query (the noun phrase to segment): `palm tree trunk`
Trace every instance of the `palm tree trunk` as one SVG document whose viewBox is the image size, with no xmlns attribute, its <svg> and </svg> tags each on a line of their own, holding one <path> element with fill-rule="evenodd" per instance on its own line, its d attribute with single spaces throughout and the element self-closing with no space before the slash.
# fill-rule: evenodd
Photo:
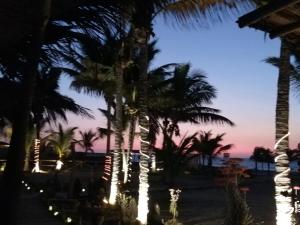
<svg viewBox="0 0 300 225">
<path fill-rule="evenodd" d="M 108 131 L 107 136 L 106 149 L 106 153 L 108 154 L 110 153 L 110 149 L 111 135 L 111 104 L 112 106 L 111 102 L 113 102 L 109 99 L 107 99 L 107 114 L 108 112 L 107 121 L 107 129 Z"/>
<path fill-rule="evenodd" d="M 290 70 L 290 51 L 287 43 L 283 38 L 281 43 L 280 62 L 277 94 L 276 113 L 276 143 L 274 147 L 276 156 L 275 159 L 276 176 L 274 178 L 275 186 L 275 190 L 276 212 L 277 213 L 276 220 L 276 225 L 290 225 L 295 223 L 293 216 L 293 207 L 291 194 L 292 194 L 290 174 L 289 161 L 286 151 L 289 147 L 288 136 L 289 129 L 288 125 L 289 119 L 289 106 Z"/>
<path fill-rule="evenodd" d="M 120 155 L 122 148 L 122 129 L 123 131 L 122 124 L 122 103 L 123 77 L 123 45 L 119 55 L 115 66 L 116 84 L 116 120 L 115 141 L 115 147 L 113 151 L 113 157 L 112 170 L 111 183 L 109 201 L 110 204 L 114 205 L 116 202 L 117 195 L 119 191 L 118 186 L 119 179 L 120 165 Z"/>
<path fill-rule="evenodd" d="M 34 167 L 33 172 L 40 172 L 40 165 L 39 161 L 40 155 L 40 138 L 41 126 L 41 122 L 39 121 L 37 121 L 36 126 L 36 138 L 34 142 L 34 165 L 35 163 Z"/>
<path fill-rule="evenodd" d="M 51 0 L 46 0 L 42 1 L 39 1 L 37 9 L 40 9 L 36 13 L 35 23 L 31 43 L 31 49 L 26 65 L 25 71 L 24 73 L 23 96 L 20 100 L 19 112 L 15 115 L 19 115 L 13 120 L 13 132 L 10 144 L 10 150 L 7 159 L 7 164 L 2 178 L 0 194 L 1 199 L 0 210 L 0 216 L 2 224 L 8 224 L 12 225 L 16 224 L 17 207 L 20 193 L 22 173 L 24 161 L 25 138 L 32 104 L 37 69 L 40 56 L 41 47 L 46 27 L 50 16 L 51 6 Z"/>
<path fill-rule="evenodd" d="M 135 131 L 135 117 L 134 115 L 130 115 L 131 118 L 130 119 L 129 129 L 128 144 L 128 150 L 126 154 L 126 160 L 127 166 L 128 167 L 124 168 L 124 183 L 127 183 L 129 174 L 130 160 L 130 156 L 132 153 L 134 141 Z"/>
<path fill-rule="evenodd" d="M 30 155 L 30 148 L 25 148 L 25 154 L 24 167 L 24 171 L 27 172 L 29 171 L 29 167 Z"/>
<path fill-rule="evenodd" d="M 148 43 L 149 35 L 147 29 L 143 28 L 139 28 L 141 29 L 136 29 L 135 36 L 139 51 L 139 63 L 138 61 L 139 69 L 140 82 L 139 87 L 139 105 L 140 109 L 139 116 L 140 138 L 140 165 L 139 186 L 138 209 L 138 215 L 137 219 L 143 224 L 147 224 L 148 206 L 148 191 L 149 185 L 148 181 L 149 165 L 149 121 L 147 104 L 148 92 L 147 94 L 148 84 L 147 78 L 148 62 Z"/>
</svg>

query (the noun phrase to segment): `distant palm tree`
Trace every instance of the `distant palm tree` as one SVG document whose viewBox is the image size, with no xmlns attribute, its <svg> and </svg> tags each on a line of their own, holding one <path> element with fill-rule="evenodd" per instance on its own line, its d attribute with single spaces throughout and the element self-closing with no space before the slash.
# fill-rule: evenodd
<svg viewBox="0 0 300 225">
<path fill-rule="evenodd" d="M 268 167 L 268 172 L 270 169 L 270 163 L 272 162 L 273 158 L 273 156 L 271 150 L 263 147 L 255 147 L 253 153 L 250 158 L 251 159 L 255 161 L 255 170 L 259 169 L 258 168 L 258 162 L 262 163 L 267 163 Z"/>
<path fill-rule="evenodd" d="M 63 158 L 69 155 L 71 151 L 70 149 L 72 142 L 75 142 L 74 137 L 74 133 L 77 128 L 78 127 L 74 127 L 68 128 L 64 130 L 61 124 L 59 124 L 58 129 L 57 131 L 51 131 L 51 136 L 48 140 L 48 145 L 52 147 L 58 156 L 58 158 L 56 168 L 59 171 L 63 163 L 62 162 Z"/>
<path fill-rule="evenodd" d="M 85 153 L 89 152 L 87 151 L 92 151 L 90 152 L 94 153 L 93 147 L 95 140 L 96 142 L 99 138 L 99 136 L 94 132 L 90 129 L 90 130 L 82 132 L 83 131 L 79 131 L 80 136 L 80 140 L 77 140 L 76 144 L 77 143 L 83 150 L 84 148 Z"/>
<path fill-rule="evenodd" d="M 210 167 L 212 167 L 212 159 L 216 156 L 220 154 L 225 151 L 228 151 L 231 147 L 232 149 L 233 144 L 221 145 L 223 144 L 219 143 L 223 141 L 223 137 L 225 133 L 217 135 L 213 138 L 212 135 L 211 131 L 208 132 L 201 132 L 198 138 L 194 140 L 194 147 L 198 149 L 199 152 L 201 152 L 202 156 L 207 158 L 208 161 L 207 164 Z"/>
<path fill-rule="evenodd" d="M 192 159 L 199 156 L 199 152 L 197 151 L 197 147 L 194 143 L 198 134 L 197 132 L 189 136 L 184 136 L 179 143 L 180 144 L 176 144 L 171 138 L 172 137 L 167 136 L 165 145 L 162 150 L 163 159 L 164 163 L 164 170 L 166 181 L 172 185 L 174 185 L 174 181 L 175 177 L 179 174 L 180 170 L 184 169 L 184 166 Z"/>
</svg>

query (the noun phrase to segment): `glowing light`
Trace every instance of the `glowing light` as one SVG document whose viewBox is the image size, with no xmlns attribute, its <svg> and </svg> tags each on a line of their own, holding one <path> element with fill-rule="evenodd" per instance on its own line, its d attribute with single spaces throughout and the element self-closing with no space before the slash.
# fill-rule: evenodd
<svg viewBox="0 0 300 225">
<path fill-rule="evenodd" d="M 27 190 L 30 190 L 31 189 L 29 185 L 27 188 Z"/>
<path fill-rule="evenodd" d="M 42 172 L 40 171 L 39 162 L 39 157 L 40 145 L 40 141 L 39 139 L 35 139 L 34 146 L 34 163 L 35 165 L 33 169 L 32 168 L 32 172 L 36 172 L 37 173 Z"/>
<path fill-rule="evenodd" d="M 107 204 L 108 204 L 108 201 L 106 197 L 104 197 L 103 200 L 104 203 Z"/>
<path fill-rule="evenodd" d="M 148 192 L 149 185 L 148 182 L 148 174 L 149 170 L 148 167 L 148 163 L 150 158 L 147 150 L 150 144 L 150 142 L 146 140 L 143 139 L 144 136 L 148 136 L 149 131 L 150 130 L 140 125 L 139 126 L 140 130 L 145 132 L 148 134 L 146 135 L 141 135 L 140 138 L 141 145 L 140 152 L 140 161 L 139 166 L 140 164 L 139 186 L 139 190 L 138 209 L 138 213 L 137 220 L 139 220 L 141 224 L 147 224 L 147 219 L 149 210 L 148 207 L 148 199 L 149 201 Z M 149 117 L 145 116 L 146 120 L 149 121 Z M 142 145 L 146 145 L 146 147 L 142 147 Z"/>
<path fill-rule="evenodd" d="M 24 184 L 24 180 L 22 180 L 21 183 Z"/>
<path fill-rule="evenodd" d="M 287 154 L 284 152 L 279 152 L 279 156 L 278 154 L 274 159 L 276 167 L 276 170 L 278 174 L 274 177 L 275 187 L 275 197 L 277 213 L 276 220 L 276 224 L 279 225 L 290 225 L 294 224 L 293 217 L 294 208 L 293 207 L 291 193 L 292 193 L 292 189 L 290 185 L 290 179 L 286 176 L 290 173 L 290 168 L 285 168 L 287 169 L 282 168 L 282 166 L 278 166 L 277 163 L 281 162 L 282 158 L 283 160 L 288 158 Z M 289 131 L 287 134 L 282 137 L 275 143 L 274 147 L 275 153 L 277 150 L 277 148 L 280 143 L 286 138 L 290 135 Z M 277 184 L 280 182 L 280 185 Z"/>
<path fill-rule="evenodd" d="M 25 187 L 29 186 L 27 185 L 29 184 L 25 183 Z"/>
<path fill-rule="evenodd" d="M 104 171 L 104 176 L 102 176 L 103 179 L 107 181 L 108 180 L 109 180 L 111 174 L 111 170 L 112 160 L 111 156 L 107 155 L 105 156 Z"/>
<path fill-rule="evenodd" d="M 66 221 L 67 223 L 71 223 L 72 221 L 73 220 L 69 217 L 67 217 Z"/>
<path fill-rule="evenodd" d="M 55 211 L 53 215 L 55 216 L 59 215 L 59 212 L 57 211 Z"/>
<path fill-rule="evenodd" d="M 53 206 L 51 205 L 49 205 L 48 210 L 51 211 L 53 210 Z"/>
<path fill-rule="evenodd" d="M 84 188 L 83 187 L 81 191 L 83 192 L 86 192 L 86 189 Z"/>
<path fill-rule="evenodd" d="M 44 192 L 42 188 L 40 191 L 40 193 L 43 193 Z"/>
<path fill-rule="evenodd" d="M 54 169 L 58 170 L 62 170 L 61 169 L 63 165 L 63 162 L 61 160 L 57 160 L 56 164 L 56 168 Z"/>
<path fill-rule="evenodd" d="M 118 187 L 119 175 L 120 156 L 119 147 L 118 145 L 121 140 L 118 140 L 119 136 L 118 138 L 119 135 L 116 135 L 115 138 L 115 147 L 113 151 L 112 170 L 110 184 L 110 191 L 109 200 L 109 204 L 114 205 L 116 204 L 116 201 L 119 189 Z"/>
<path fill-rule="evenodd" d="M 157 168 L 156 167 L 156 156 L 154 151 L 151 156 L 151 168 L 152 172 L 156 172 Z"/>
</svg>

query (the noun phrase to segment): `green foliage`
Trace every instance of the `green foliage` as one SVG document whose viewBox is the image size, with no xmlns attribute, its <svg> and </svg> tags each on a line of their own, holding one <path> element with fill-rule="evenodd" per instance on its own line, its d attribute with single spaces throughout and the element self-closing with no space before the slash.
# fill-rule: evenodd
<svg viewBox="0 0 300 225">
<path fill-rule="evenodd" d="M 169 212 L 171 213 L 172 217 L 172 218 L 168 220 L 163 224 L 166 225 L 183 225 L 178 221 L 177 216 L 178 218 L 177 202 L 179 198 L 179 195 L 181 191 L 179 189 L 175 190 L 174 189 L 170 189 L 170 197 L 171 195 L 170 201 Z"/>
<path fill-rule="evenodd" d="M 253 225 L 254 223 L 253 217 L 251 216 L 249 208 L 247 205 L 246 200 L 242 197 L 237 185 L 232 184 L 228 184 L 226 188 L 227 200 L 227 210 L 225 220 L 223 225 Z"/>
<path fill-rule="evenodd" d="M 65 129 L 66 130 L 63 129 L 61 124 L 59 124 L 58 131 L 52 131 L 51 135 L 48 140 L 48 145 L 52 146 L 54 149 L 54 150 L 58 156 L 59 159 L 63 159 L 62 158 L 67 156 L 70 152 L 70 146 L 73 141 L 76 141 L 72 138 L 74 137 L 74 133 L 77 128 L 78 127 L 73 127 Z"/>
<path fill-rule="evenodd" d="M 120 207 L 121 211 L 121 216 L 122 224 L 125 225 L 133 225 L 137 223 L 136 219 L 137 217 L 137 204 L 135 199 L 131 196 L 127 196 L 124 194 L 119 194 L 118 197 L 117 202 Z"/>
</svg>

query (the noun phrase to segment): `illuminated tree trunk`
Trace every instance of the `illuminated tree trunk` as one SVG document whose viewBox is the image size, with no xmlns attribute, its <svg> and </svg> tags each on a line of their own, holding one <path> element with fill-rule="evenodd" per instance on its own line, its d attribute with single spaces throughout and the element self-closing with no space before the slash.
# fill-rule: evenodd
<svg viewBox="0 0 300 225">
<path fill-rule="evenodd" d="M 295 221 L 293 217 L 293 211 L 291 182 L 290 175 L 289 160 L 286 151 L 289 146 L 288 135 L 289 129 L 288 125 L 289 119 L 289 106 L 290 70 L 290 51 L 286 42 L 283 38 L 281 43 L 280 62 L 278 84 L 276 110 L 276 143 L 274 147 L 276 156 L 275 158 L 276 174 L 274 178 L 275 185 L 276 217 L 276 225 L 288 225 L 295 224 Z"/>
<path fill-rule="evenodd" d="M 107 136 L 106 149 L 106 153 L 108 154 L 110 153 L 110 149 L 111 133 L 111 104 L 112 100 L 110 99 L 109 99 L 105 102 L 107 102 L 107 129 L 108 131 Z"/>
<path fill-rule="evenodd" d="M 138 60 L 140 81 L 139 86 L 139 105 L 140 109 L 139 114 L 140 140 L 140 163 L 139 186 L 138 209 L 138 215 L 137 219 L 143 224 L 147 224 L 148 206 L 148 199 L 149 201 L 148 193 L 149 185 L 148 181 L 149 165 L 149 144 L 150 146 L 149 137 L 149 122 L 147 106 L 147 94 L 148 84 L 147 80 L 148 58 L 148 42 L 149 34 L 146 28 L 135 29 L 135 35 L 137 47 L 138 47 L 139 55 Z"/>
<path fill-rule="evenodd" d="M 122 64 L 123 52 L 123 45 L 121 50 L 121 52 L 115 66 L 115 72 L 117 85 L 116 86 L 116 119 L 115 140 L 115 147 L 113 151 L 112 171 L 111 180 L 110 193 L 109 200 L 109 204 L 114 205 L 116 202 L 117 195 L 119 191 L 118 188 L 119 177 L 120 167 L 120 156 L 122 148 L 122 100 L 123 78 L 123 68 Z"/>
<path fill-rule="evenodd" d="M 28 172 L 29 171 L 29 167 L 30 155 L 30 147 L 26 147 L 25 150 L 25 156 L 24 167 L 24 171 Z"/>
<path fill-rule="evenodd" d="M 136 122 L 135 121 L 135 113 L 130 113 L 130 122 L 129 127 L 128 144 L 128 150 L 125 154 L 125 159 L 127 164 L 125 169 L 124 167 L 124 183 L 126 183 L 130 180 L 129 178 L 130 168 L 131 166 L 130 157 L 132 153 L 134 141 L 135 129 Z"/>
</svg>

